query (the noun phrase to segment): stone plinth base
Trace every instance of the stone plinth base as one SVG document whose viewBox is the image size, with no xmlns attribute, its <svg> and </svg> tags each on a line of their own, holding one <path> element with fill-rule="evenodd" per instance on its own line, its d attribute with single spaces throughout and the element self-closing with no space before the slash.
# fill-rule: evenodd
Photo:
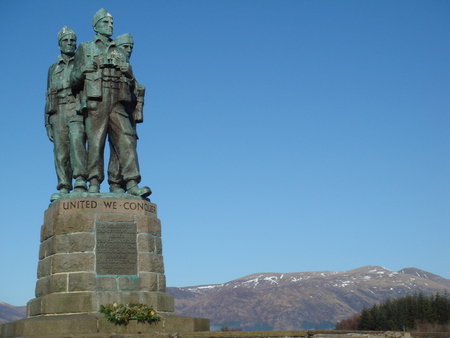
<svg viewBox="0 0 450 338">
<path fill-rule="evenodd" d="M 0 338 L 21 337 L 65 337 L 110 337 L 117 334 L 137 335 L 143 338 L 160 336 L 169 338 L 171 336 L 163 333 L 209 331 L 209 320 L 200 318 L 185 317 L 167 313 L 160 313 L 161 321 L 155 324 L 145 323 L 139 323 L 134 320 L 129 322 L 128 326 L 120 325 L 116 325 L 107 321 L 104 315 L 100 314 L 82 314 L 51 316 L 38 316 L 0 325 Z"/>
<path fill-rule="evenodd" d="M 100 306 L 115 303 L 141 303 L 149 305 L 161 312 L 174 312 L 174 298 L 165 292 L 166 287 L 162 252 L 161 225 L 156 213 L 157 209 L 155 204 L 126 194 L 117 195 L 113 194 L 108 198 L 100 194 L 70 194 L 53 203 L 45 212 L 44 223 L 41 229 L 41 241 L 39 254 L 38 279 L 36 286 L 36 297 L 27 303 L 27 316 L 58 315 L 81 313 L 94 313 L 99 311 Z"/>
</svg>

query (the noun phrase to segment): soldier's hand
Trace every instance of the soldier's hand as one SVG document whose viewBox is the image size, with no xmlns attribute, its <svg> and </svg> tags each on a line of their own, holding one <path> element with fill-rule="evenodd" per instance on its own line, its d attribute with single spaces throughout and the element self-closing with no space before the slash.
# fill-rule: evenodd
<svg viewBox="0 0 450 338">
<path fill-rule="evenodd" d="M 98 67 L 97 63 L 95 62 L 92 63 L 92 64 L 84 66 L 83 73 L 86 73 L 93 72 L 97 71 Z"/>
<path fill-rule="evenodd" d="M 129 63 L 125 63 L 120 65 L 120 70 L 125 73 L 126 72 L 130 71 L 129 70 L 130 65 Z"/>
<path fill-rule="evenodd" d="M 125 63 L 125 64 L 120 65 L 120 69 L 122 73 L 128 77 L 132 77 L 131 67 L 129 63 Z"/>
<path fill-rule="evenodd" d="M 47 135 L 50 141 L 53 142 L 54 142 L 54 138 L 52 126 L 50 125 L 46 125 L 46 127 Z"/>
</svg>

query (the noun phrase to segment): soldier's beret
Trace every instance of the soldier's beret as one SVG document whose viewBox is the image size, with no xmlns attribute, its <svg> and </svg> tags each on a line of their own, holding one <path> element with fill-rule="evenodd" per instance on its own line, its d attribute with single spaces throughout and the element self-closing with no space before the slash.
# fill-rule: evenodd
<svg viewBox="0 0 450 338">
<path fill-rule="evenodd" d="M 62 26 L 64 27 L 58 32 L 58 44 L 64 36 L 69 35 L 71 34 L 75 36 L 76 39 L 76 35 L 74 31 L 70 28 L 66 26 Z"/>
<path fill-rule="evenodd" d="M 101 9 L 97 11 L 94 15 L 93 19 L 92 20 L 92 27 L 95 28 L 95 25 L 103 18 L 108 16 L 112 18 L 112 16 L 106 9 L 102 8 Z"/>
<path fill-rule="evenodd" d="M 121 35 L 120 35 L 115 38 L 114 41 L 115 42 L 117 46 L 124 44 L 134 44 L 134 41 L 132 36 L 130 33 L 126 33 Z"/>
</svg>

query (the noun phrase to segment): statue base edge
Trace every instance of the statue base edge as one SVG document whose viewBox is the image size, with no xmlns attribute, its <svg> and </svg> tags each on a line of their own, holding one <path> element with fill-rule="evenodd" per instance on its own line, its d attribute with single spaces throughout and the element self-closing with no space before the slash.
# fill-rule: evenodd
<svg viewBox="0 0 450 338">
<path fill-rule="evenodd" d="M 128 325 L 118 325 L 108 322 L 104 315 L 99 313 L 87 313 L 83 314 L 71 314 L 51 316 L 39 316 L 22 319 L 17 321 L 0 324 L 0 338 L 25 337 L 50 337 L 54 338 L 65 337 L 88 337 L 97 338 L 117 337 L 116 334 L 138 335 L 142 338 L 158 337 L 165 338 L 170 338 L 170 333 L 181 332 L 187 332 L 210 331 L 210 323 L 209 319 L 182 316 L 171 313 L 159 313 L 161 321 L 157 323 L 139 323 L 135 320 L 130 321 Z"/>
</svg>

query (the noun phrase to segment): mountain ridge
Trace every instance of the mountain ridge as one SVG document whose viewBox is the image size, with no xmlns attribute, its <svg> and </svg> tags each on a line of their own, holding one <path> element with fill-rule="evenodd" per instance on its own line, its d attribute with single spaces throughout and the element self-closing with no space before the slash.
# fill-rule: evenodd
<svg viewBox="0 0 450 338">
<path fill-rule="evenodd" d="M 323 328 L 324 329 L 334 328 L 335 322 L 349 317 L 362 309 L 387 298 L 394 298 L 417 292 L 427 293 L 436 292 L 444 292 L 450 288 L 450 280 L 422 270 L 410 267 L 397 271 L 391 271 L 383 267 L 371 265 L 343 272 L 327 271 L 320 271 L 289 273 L 254 273 L 225 283 L 184 287 L 178 288 L 170 287 L 166 290 L 176 298 L 176 313 L 191 316 L 210 318 L 213 329 L 220 329 L 221 325 L 238 326 L 245 330 L 263 329 L 286 330 Z"/>
</svg>

